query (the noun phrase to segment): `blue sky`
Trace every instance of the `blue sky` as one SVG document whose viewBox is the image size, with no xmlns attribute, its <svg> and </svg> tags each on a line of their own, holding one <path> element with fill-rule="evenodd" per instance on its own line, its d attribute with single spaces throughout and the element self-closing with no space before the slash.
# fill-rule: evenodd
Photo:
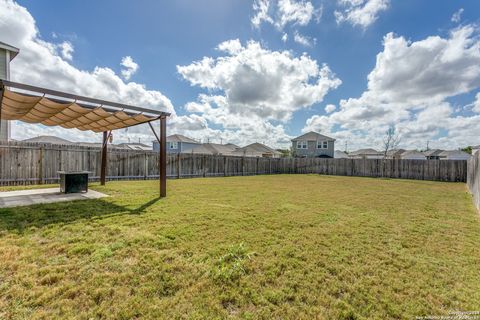
<svg viewBox="0 0 480 320">
<path fill-rule="evenodd" d="M 403 136 L 404 147 L 419 148 L 428 140 L 436 141 L 439 147 L 458 147 L 469 144 L 480 144 L 472 134 L 465 134 L 460 126 L 471 127 L 478 114 L 475 107 L 478 82 L 474 74 L 461 89 L 438 94 L 433 107 L 427 100 L 401 101 L 388 97 L 388 103 L 365 101 L 360 98 L 368 89 L 368 75 L 379 66 L 376 61 L 378 54 L 384 51 L 384 37 L 391 32 L 394 38 L 403 38 L 411 44 L 432 37 L 448 39 L 456 29 L 471 27 L 473 30 L 465 42 L 472 46 L 478 45 L 478 29 L 480 2 L 475 0 L 444 1 L 410 0 L 362 0 L 286 1 L 290 4 L 311 5 L 316 12 L 306 24 L 293 19 L 279 27 L 275 20 L 279 18 L 280 6 L 279 1 L 255 1 L 269 4 L 268 16 L 275 22 L 262 21 L 257 27 L 251 20 L 257 13 L 254 1 L 241 0 L 167 1 L 18 1 L 14 4 L 23 8 L 32 16 L 38 32 L 32 41 L 44 41 L 53 45 L 68 42 L 72 47 L 71 58 L 62 57 L 61 53 L 54 53 L 78 70 L 93 73 L 96 67 L 111 69 L 118 76 L 124 68 L 119 64 L 123 57 L 129 56 L 139 66 L 130 78 L 122 81 L 144 84 L 146 89 L 161 92 L 171 103 L 178 119 L 170 129 L 201 139 L 223 137 L 238 143 L 247 143 L 256 140 L 283 147 L 288 139 L 311 129 L 336 137 L 340 143 L 347 141 L 354 146 L 371 146 L 379 148 L 385 127 L 394 126 Z M 274 115 L 259 109 L 267 108 L 261 104 L 235 105 L 230 96 L 238 83 L 208 87 L 206 79 L 179 71 L 178 66 L 190 66 L 206 57 L 214 59 L 229 56 L 217 48 L 222 42 L 237 39 L 244 48 L 253 40 L 270 53 L 289 51 L 291 59 L 300 58 L 304 54 L 320 68 L 326 63 L 333 76 L 341 81 L 340 85 L 332 85 L 316 99 L 311 99 L 302 107 L 287 104 L 280 110 L 271 109 Z M 235 122 L 234 114 L 243 114 L 242 108 L 260 115 L 254 128 L 248 131 L 213 120 L 220 113 L 192 112 L 192 108 L 184 108 L 189 103 L 198 103 L 202 95 L 226 97 L 226 106 L 216 108 L 229 109 L 228 121 Z M 346 126 L 352 118 L 346 119 L 347 114 L 330 117 L 340 110 L 341 100 L 360 99 L 344 106 L 344 110 L 363 104 L 362 108 L 375 110 L 381 105 L 396 114 L 391 122 L 374 115 L 355 119 L 359 125 Z M 385 6 L 373 14 L 373 20 L 365 25 L 356 24 L 352 19 L 339 20 L 335 13 L 346 15 L 350 10 L 361 9 L 370 2 Z M 447 103 L 450 113 L 443 109 L 447 121 L 437 127 L 430 123 L 414 121 L 422 111 L 441 115 L 442 111 L 434 108 Z M 17 136 L 56 133 L 49 128 L 39 127 L 34 130 L 24 131 Z M 404 56 L 384 67 L 392 68 L 409 62 Z M 311 41 L 310 45 L 301 44 L 294 41 L 295 34 Z M 135 132 L 144 140 L 148 140 L 146 130 Z M 184 125 L 195 121 L 203 123 L 201 128 Z M 324 107 L 335 104 L 336 110 L 327 114 Z M 304 82 L 313 83 L 320 78 L 314 74 Z M 446 71 L 445 81 L 458 81 Z M 50 86 L 61 85 L 65 73 Z M 431 132 L 422 136 L 422 127 L 431 127 Z M 412 90 L 394 84 L 407 95 Z M 287 120 L 277 114 L 282 112 L 291 113 Z M 452 22 L 452 15 L 462 10 L 457 20 Z M 458 62 L 469 60 L 459 53 Z M 383 89 L 386 81 L 381 79 L 377 81 Z M 289 37 L 285 42 L 281 39 L 285 33 Z M 125 135 L 119 134 L 119 139 L 125 139 Z M 383 74 L 395 72 L 387 69 Z M 399 108 L 406 112 L 397 114 Z M 1 0 L 8 6 L 9 0 Z M 473 107 L 462 108 L 470 103 Z M 465 120 L 456 120 L 459 115 Z"/>
</svg>

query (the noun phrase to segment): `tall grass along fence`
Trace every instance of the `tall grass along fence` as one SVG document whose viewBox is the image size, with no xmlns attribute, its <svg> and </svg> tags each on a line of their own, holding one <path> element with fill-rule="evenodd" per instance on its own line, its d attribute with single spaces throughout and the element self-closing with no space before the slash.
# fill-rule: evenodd
<svg viewBox="0 0 480 320">
<path fill-rule="evenodd" d="M 265 174 L 302 174 L 311 173 L 331 175 L 398 178 L 425 180 L 466 182 L 467 173 L 467 161 L 413 160 L 384 160 L 297 158 L 282 158 L 278 159 L 223 156 L 192 154 L 182 154 L 180 155 L 168 155 L 167 164 L 167 174 L 169 178 L 209 177 L 216 176 L 235 176 Z M 0 143 L 0 185 L 12 185 L 57 183 L 59 179 L 58 171 L 89 171 L 91 181 L 99 180 L 100 170 L 101 152 L 99 148 L 67 145 L 58 145 L 14 142 Z M 150 151 L 137 151 L 109 148 L 107 176 L 109 180 L 125 180 L 154 179 L 159 177 L 159 153 Z"/>
<path fill-rule="evenodd" d="M 476 208 L 480 210 L 480 152 L 476 152 L 471 158 L 468 162 L 467 184 L 471 193 L 472 193 L 474 202 Z"/>
</svg>

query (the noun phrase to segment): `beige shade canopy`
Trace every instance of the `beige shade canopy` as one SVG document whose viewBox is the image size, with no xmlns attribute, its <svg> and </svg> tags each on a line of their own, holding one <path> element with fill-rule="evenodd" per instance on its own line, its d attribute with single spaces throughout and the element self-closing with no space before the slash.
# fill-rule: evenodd
<svg viewBox="0 0 480 320">
<path fill-rule="evenodd" d="M 77 102 L 77 100 L 71 101 L 62 100 L 57 98 L 46 98 L 45 94 L 53 91 L 44 89 L 43 96 L 38 96 L 12 91 L 4 85 L 3 89 L 1 103 L 1 120 L 17 120 L 29 123 L 37 123 L 49 126 L 60 126 L 66 128 L 76 128 L 82 130 L 90 130 L 96 132 L 102 132 L 124 128 L 152 121 L 157 119 L 161 116 L 170 114 L 152 110 L 137 108 L 134 110 L 143 110 L 148 112 L 133 113 L 129 111 L 107 108 L 101 104 L 95 105 Z M 96 102 L 105 102 L 94 99 L 79 97 L 84 101 L 93 100 Z M 114 107 L 119 108 L 118 104 L 106 102 Z"/>
</svg>

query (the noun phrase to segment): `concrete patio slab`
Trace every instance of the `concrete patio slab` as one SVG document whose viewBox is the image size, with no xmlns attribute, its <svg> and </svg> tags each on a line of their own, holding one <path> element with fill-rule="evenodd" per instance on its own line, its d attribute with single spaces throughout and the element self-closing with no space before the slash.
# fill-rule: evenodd
<svg viewBox="0 0 480 320">
<path fill-rule="evenodd" d="M 46 189 L 37 189 L 14 191 L 4 192 L 0 192 L 0 208 L 23 206 L 27 206 L 37 204 L 51 203 L 77 200 L 98 199 L 98 198 L 107 197 L 107 195 L 90 189 L 87 193 L 72 193 L 68 194 L 60 193 L 59 188 L 48 188 Z"/>
</svg>

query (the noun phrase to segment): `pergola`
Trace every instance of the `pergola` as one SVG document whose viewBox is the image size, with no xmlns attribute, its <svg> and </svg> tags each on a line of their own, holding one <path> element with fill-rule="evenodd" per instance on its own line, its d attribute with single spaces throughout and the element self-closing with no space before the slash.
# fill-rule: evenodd
<svg viewBox="0 0 480 320">
<path fill-rule="evenodd" d="M 160 145 L 159 157 L 160 189 L 160 197 L 166 197 L 166 119 L 170 113 L 87 97 L 72 94 L 4 80 L 0 80 L 0 120 L 17 120 L 34 124 L 42 124 L 48 126 L 58 126 L 69 129 L 89 130 L 98 133 L 103 132 L 103 138 L 100 181 L 103 186 L 106 181 L 107 157 L 107 142 L 112 130 L 122 129 L 144 123 L 148 123 Z M 160 138 L 156 133 L 151 123 L 160 119 Z"/>
</svg>

